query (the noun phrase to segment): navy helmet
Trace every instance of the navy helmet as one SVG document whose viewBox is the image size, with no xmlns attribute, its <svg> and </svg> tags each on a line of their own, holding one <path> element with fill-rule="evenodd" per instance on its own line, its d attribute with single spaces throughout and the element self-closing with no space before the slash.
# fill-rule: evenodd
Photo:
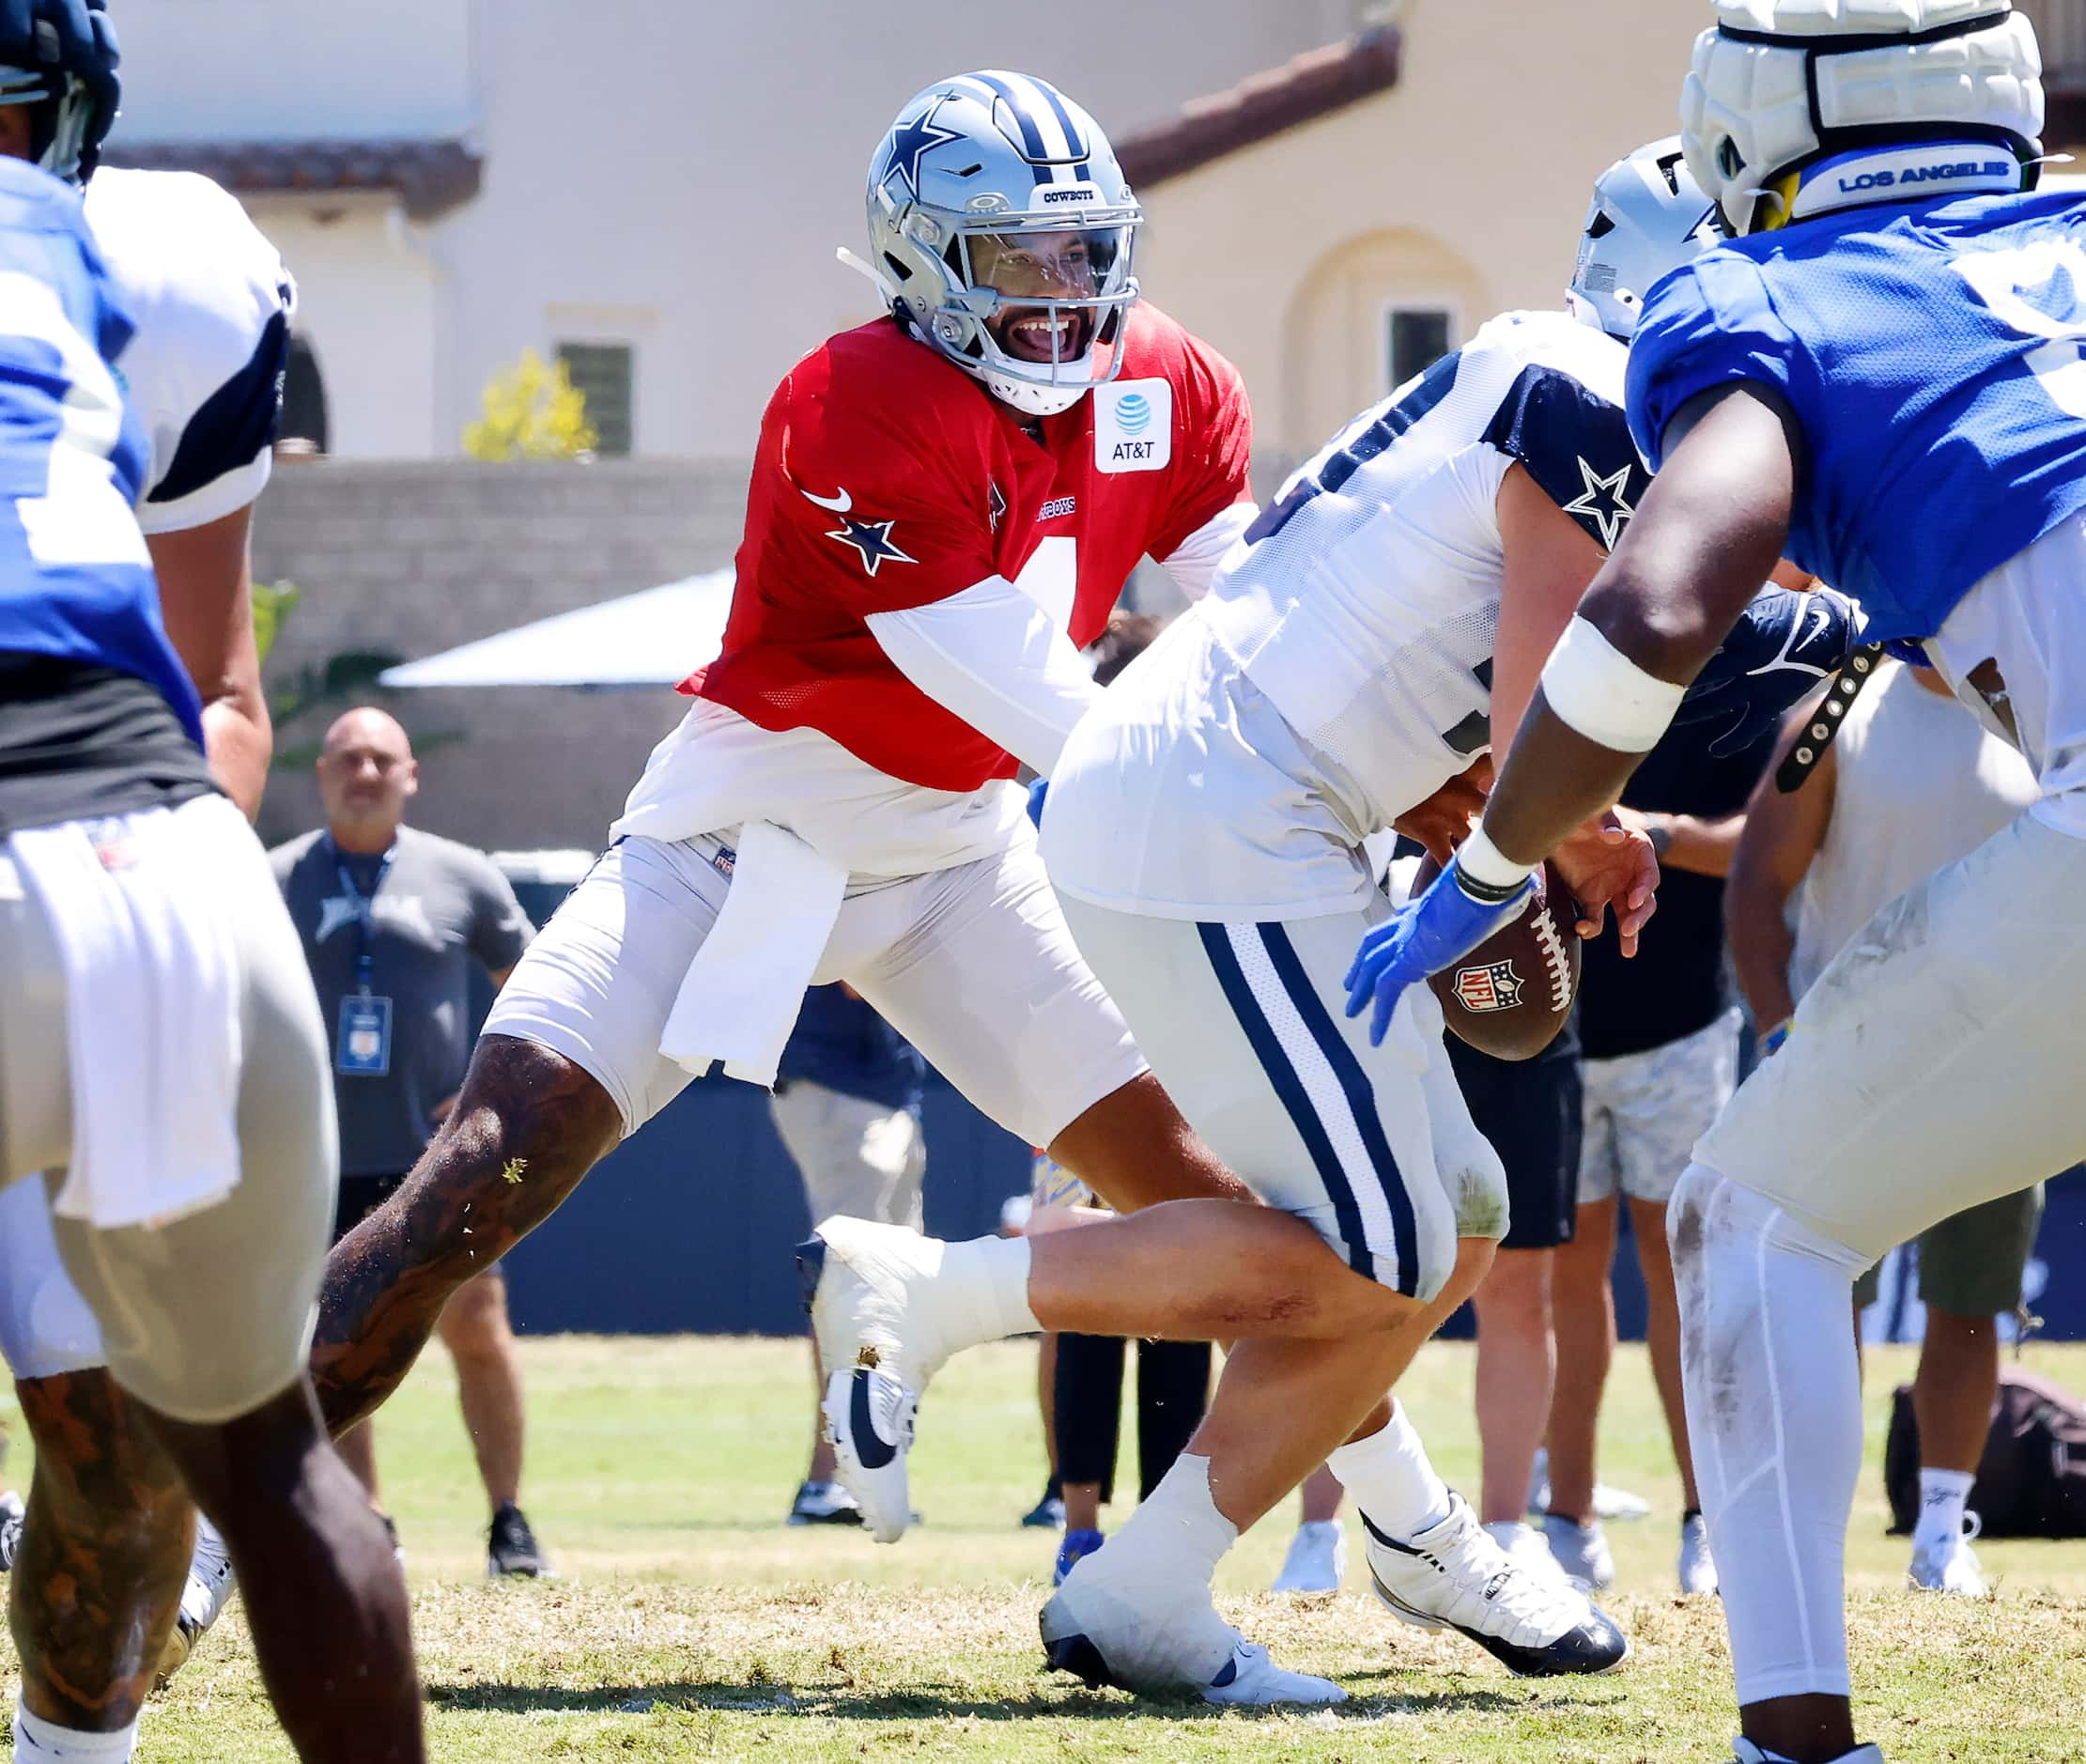
<svg viewBox="0 0 2086 1764">
<path fill-rule="evenodd" d="M 0 0 L 0 107 L 31 106 L 31 159 L 44 169 L 68 181 L 84 185 L 97 165 L 102 144 L 116 116 L 120 90 L 116 37 L 103 0 Z"/>
</svg>

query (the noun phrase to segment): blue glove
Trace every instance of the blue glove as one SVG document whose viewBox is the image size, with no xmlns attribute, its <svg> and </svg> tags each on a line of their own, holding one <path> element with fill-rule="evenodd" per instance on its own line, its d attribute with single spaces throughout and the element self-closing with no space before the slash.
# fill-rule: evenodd
<svg viewBox="0 0 2086 1764">
<path fill-rule="evenodd" d="M 1688 689 L 1674 722 L 1677 727 L 1692 726 L 1711 755 L 1722 757 L 1738 752 L 1777 731 L 1784 714 L 1844 665 L 1860 641 L 1855 604 L 1832 589 L 1817 588 L 1806 593 L 1770 587 L 1753 598 L 1729 634 Z"/>
<path fill-rule="evenodd" d="M 1027 812 L 1033 825 L 1040 829 L 1048 788 L 1048 780 L 1038 776 L 1028 787 Z"/>
<path fill-rule="evenodd" d="M 1358 1016 L 1373 996 L 1376 1005 L 1369 1030 L 1370 1044 L 1380 1046 L 1404 988 L 1449 967 L 1521 915 L 1536 892 L 1533 875 L 1505 897 L 1464 879 L 1458 860 L 1454 858 L 1425 891 L 1366 935 L 1343 983 L 1349 988 L 1346 1016 Z M 1465 890 L 1475 887 L 1483 891 L 1483 898 Z"/>
</svg>

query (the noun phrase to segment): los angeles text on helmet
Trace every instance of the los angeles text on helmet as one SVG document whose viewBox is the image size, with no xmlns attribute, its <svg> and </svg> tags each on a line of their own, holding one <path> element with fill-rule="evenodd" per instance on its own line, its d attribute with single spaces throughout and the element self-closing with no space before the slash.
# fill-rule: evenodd
<svg viewBox="0 0 2086 1764">
<path fill-rule="evenodd" d="M 1844 194 L 1973 177 L 2006 177 L 2017 173 L 2017 162 L 2008 160 L 1980 162 L 1970 161 L 1924 165 L 1912 164 L 1900 168 L 1866 172 L 1837 179 L 1837 187 Z"/>
</svg>

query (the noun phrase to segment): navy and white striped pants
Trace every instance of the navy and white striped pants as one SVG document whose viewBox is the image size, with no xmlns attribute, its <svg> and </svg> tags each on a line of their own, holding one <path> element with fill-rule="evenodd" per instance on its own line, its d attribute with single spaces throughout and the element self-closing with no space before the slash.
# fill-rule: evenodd
<svg viewBox="0 0 2086 1764">
<path fill-rule="evenodd" d="M 1142 1054 L 1191 1126 L 1264 1201 L 1306 1220 L 1352 1268 L 1410 1297 L 1428 1302 L 1441 1292 L 1455 1263 L 1459 1236 L 1500 1237 L 1509 1217 L 1502 1163 L 1472 1122 L 1446 1058 L 1439 1006 L 1427 987 L 1410 988 L 1382 1047 L 1368 1045 L 1366 1018 L 1346 1019 L 1342 979 L 1372 915 L 1358 910 L 1276 922 L 1204 923 L 1126 914 L 1064 896 L 1061 903 L 1075 942 L 1126 1020 Z"/>
</svg>

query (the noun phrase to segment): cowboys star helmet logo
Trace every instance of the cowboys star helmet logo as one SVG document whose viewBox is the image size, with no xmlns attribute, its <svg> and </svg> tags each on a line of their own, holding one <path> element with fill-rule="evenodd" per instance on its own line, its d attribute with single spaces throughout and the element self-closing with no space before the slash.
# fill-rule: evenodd
<svg viewBox="0 0 2086 1764">
<path fill-rule="evenodd" d="M 1610 477 L 1600 477 L 1583 456 L 1577 460 L 1585 485 L 1583 495 L 1561 507 L 1565 514 L 1584 518 L 1598 526 L 1603 549 L 1612 552 L 1623 530 L 1637 511 L 1624 494 L 1631 468 L 1627 462 Z"/>
<path fill-rule="evenodd" d="M 934 118 L 942 106 L 956 96 L 946 92 L 939 95 L 918 117 L 898 124 L 888 138 L 879 183 L 888 182 L 896 178 L 903 178 L 908 196 L 918 201 L 920 160 L 935 147 L 965 138 L 960 132 L 937 126 Z"/>
</svg>

